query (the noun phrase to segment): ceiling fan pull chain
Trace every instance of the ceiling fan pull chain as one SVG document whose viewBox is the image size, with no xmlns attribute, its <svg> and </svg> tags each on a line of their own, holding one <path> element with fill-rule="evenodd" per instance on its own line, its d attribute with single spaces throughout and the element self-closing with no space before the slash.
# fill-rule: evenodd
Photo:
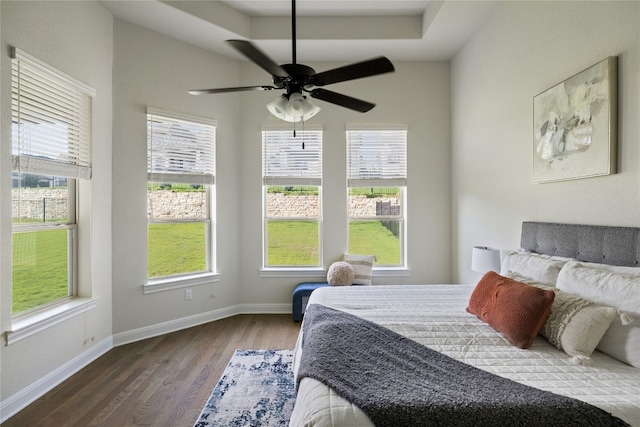
<svg viewBox="0 0 640 427">
<path fill-rule="evenodd" d="M 304 133 L 305 127 L 304 129 L 305 122 L 306 121 L 302 120 L 302 132 L 303 130 L 302 139 L 302 148 L 304 151 L 305 147 L 305 140 L 304 142 L 305 131 Z"/>
<path fill-rule="evenodd" d="M 300 120 L 300 123 L 302 123 L 302 148 L 304 151 L 304 134 L 305 136 L 304 129 L 304 120 Z M 293 136 L 295 139 L 296 133 L 295 128 L 293 132 Z M 296 124 L 294 122 L 293 126 L 295 127 Z"/>
</svg>

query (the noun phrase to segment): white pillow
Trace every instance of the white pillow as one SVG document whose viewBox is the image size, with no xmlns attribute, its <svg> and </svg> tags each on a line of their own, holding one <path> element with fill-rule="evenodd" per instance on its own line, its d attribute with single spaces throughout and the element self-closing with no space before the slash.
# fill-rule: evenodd
<svg viewBox="0 0 640 427">
<path fill-rule="evenodd" d="M 593 263 L 581 261 L 573 260 L 578 262 L 584 267 L 600 269 L 616 273 L 626 274 L 634 276 L 640 276 L 640 267 L 617 266 L 606 264 Z"/>
<path fill-rule="evenodd" d="M 558 276 L 556 287 L 560 290 L 578 295 L 594 302 L 614 307 L 619 310 L 640 315 L 640 276 L 634 276 L 627 274 L 617 273 L 600 268 L 588 267 L 577 261 L 570 261 L 563 267 Z"/>
<path fill-rule="evenodd" d="M 622 312 L 622 316 L 613 320 L 610 327 L 605 333 L 597 347 L 600 351 L 635 367 L 640 367 L 640 276 L 618 273 L 611 271 L 607 268 L 596 268 L 598 264 L 587 264 L 573 261 L 566 264 L 561 271 L 558 277 L 557 287 L 562 290 L 580 295 L 584 298 L 599 303 L 612 306 Z"/>
<path fill-rule="evenodd" d="M 633 320 L 631 324 L 623 325 L 620 317 L 616 317 L 598 345 L 596 349 L 616 359 L 635 367 L 640 368 L 640 320 L 637 318 Z"/>
<path fill-rule="evenodd" d="M 372 281 L 372 268 L 376 258 L 372 255 L 362 255 L 344 254 L 342 259 L 352 265 L 355 275 L 353 280 L 353 284 L 366 285 L 371 285 Z"/>
<path fill-rule="evenodd" d="M 504 276 L 510 271 L 518 274 L 526 278 L 530 279 L 548 286 L 555 286 L 557 277 L 561 269 L 566 262 L 565 260 L 555 259 L 551 256 L 528 252 L 512 252 L 506 256 L 502 262 L 500 274 Z"/>
</svg>

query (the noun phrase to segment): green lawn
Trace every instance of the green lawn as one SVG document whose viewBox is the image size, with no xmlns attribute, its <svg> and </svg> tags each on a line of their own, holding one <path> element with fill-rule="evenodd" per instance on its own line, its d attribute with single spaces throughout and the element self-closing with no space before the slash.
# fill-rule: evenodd
<svg viewBox="0 0 640 427">
<path fill-rule="evenodd" d="M 267 240 L 268 242 L 268 256 L 267 265 L 272 266 L 288 266 L 319 265 L 318 240 L 318 223 L 314 221 L 269 221 L 268 226 Z"/>
<path fill-rule="evenodd" d="M 268 223 L 268 266 L 285 266 L 318 265 L 318 227 L 316 222 L 310 221 L 273 221 Z M 398 265 L 400 261 L 400 241 L 379 221 L 355 221 L 350 223 L 349 247 L 348 252 L 356 254 L 376 255 L 378 265 Z"/>
<path fill-rule="evenodd" d="M 396 237 L 379 221 L 354 221 L 350 223 L 349 234 L 349 245 L 348 252 L 352 254 L 375 255 L 377 259 L 376 264 L 381 265 L 399 265 L 401 260 L 400 251 L 400 240 Z"/>
<path fill-rule="evenodd" d="M 13 263 L 12 278 L 13 282 L 12 295 L 12 313 L 16 314 L 41 305 L 57 301 L 68 296 L 67 253 L 67 229 L 59 229 L 35 232 L 13 233 Z"/>
<path fill-rule="evenodd" d="M 37 306 L 59 300 L 67 296 L 67 229 L 19 233 L 13 234 L 13 313 L 16 314 Z M 206 270 L 204 235 L 206 226 L 202 223 L 181 223 L 177 224 L 149 224 L 149 277 L 159 277 L 189 272 Z M 283 266 L 318 265 L 318 223 L 313 221 L 272 221 L 268 227 L 268 266 Z M 397 265 L 400 261 L 400 251 L 399 240 L 378 221 L 357 221 L 351 223 L 348 252 L 356 254 L 376 255 L 378 265 Z"/>
<path fill-rule="evenodd" d="M 206 271 L 205 224 L 200 222 L 187 222 L 185 223 L 163 224 L 150 224 L 148 234 L 148 277 L 160 277 L 192 272 Z"/>
</svg>

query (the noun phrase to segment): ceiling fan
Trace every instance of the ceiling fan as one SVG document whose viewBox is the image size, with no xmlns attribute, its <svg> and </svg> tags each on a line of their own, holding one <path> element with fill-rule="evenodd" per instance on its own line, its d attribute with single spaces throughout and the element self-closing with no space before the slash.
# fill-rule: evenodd
<svg viewBox="0 0 640 427">
<path fill-rule="evenodd" d="M 291 122 L 305 121 L 315 115 L 320 109 L 308 100 L 306 94 L 310 97 L 334 104 L 363 113 L 372 109 L 375 104 L 322 88 L 327 85 L 377 75 L 394 71 L 394 66 L 387 58 L 383 56 L 318 73 L 313 68 L 296 62 L 296 2 L 292 0 L 292 63 L 279 65 L 248 40 L 227 40 L 226 42 L 250 60 L 272 75 L 273 85 L 265 85 L 189 90 L 189 94 L 196 95 L 223 93 L 258 90 L 266 91 L 271 90 L 282 90 L 286 91 L 278 99 L 266 106 L 270 112 L 280 119 Z"/>
</svg>

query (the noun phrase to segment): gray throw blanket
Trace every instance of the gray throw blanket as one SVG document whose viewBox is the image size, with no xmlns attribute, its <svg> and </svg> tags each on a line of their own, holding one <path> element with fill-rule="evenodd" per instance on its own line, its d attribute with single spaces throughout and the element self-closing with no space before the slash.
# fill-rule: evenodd
<svg viewBox="0 0 640 427">
<path fill-rule="evenodd" d="M 530 387 L 476 368 L 451 358 L 376 324 L 353 315 L 314 303 L 306 309 L 303 326 L 303 351 L 297 378 L 297 386 L 303 377 L 313 378 L 325 384 L 366 413 L 376 426 L 475 426 L 628 426 L 625 422 L 596 407 L 578 400 Z"/>
</svg>

